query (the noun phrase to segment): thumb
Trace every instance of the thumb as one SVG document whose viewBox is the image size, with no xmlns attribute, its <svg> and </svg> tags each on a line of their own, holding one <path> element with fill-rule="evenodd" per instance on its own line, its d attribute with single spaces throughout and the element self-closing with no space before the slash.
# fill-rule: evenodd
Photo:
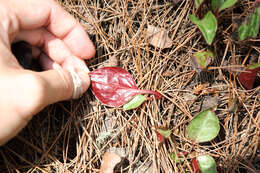
<svg viewBox="0 0 260 173">
<path fill-rule="evenodd" d="M 74 92 L 75 94 L 74 87 L 73 75 L 77 75 L 77 79 L 81 85 L 76 85 L 81 87 L 75 89 L 81 88 L 80 92 L 78 96 L 84 92 L 88 88 L 90 84 L 90 79 L 86 72 L 76 71 L 70 70 L 69 71 L 62 69 L 59 65 L 55 65 L 55 69 L 50 70 L 42 72 L 35 72 L 27 70 L 16 69 L 8 67 L 3 66 L 0 69 L 0 80 L 3 81 L 0 86 L 1 95 L 0 100 L 0 145 L 1 145 L 10 139 L 18 133 L 28 122 L 32 117 L 34 115 L 46 106 L 53 103 L 71 98 Z M 73 71 L 73 73 L 69 72 Z"/>
<path fill-rule="evenodd" d="M 38 76 L 44 81 L 41 84 L 43 89 L 42 102 L 42 106 L 44 107 L 50 104 L 60 101 L 67 100 L 71 98 L 76 99 L 74 98 L 78 98 L 86 91 L 90 84 L 90 78 L 87 72 L 78 70 L 72 68 L 68 70 L 63 68 L 59 65 L 60 64 L 55 63 L 53 64 L 53 68 L 54 69 L 41 72 L 38 72 Z"/>
</svg>

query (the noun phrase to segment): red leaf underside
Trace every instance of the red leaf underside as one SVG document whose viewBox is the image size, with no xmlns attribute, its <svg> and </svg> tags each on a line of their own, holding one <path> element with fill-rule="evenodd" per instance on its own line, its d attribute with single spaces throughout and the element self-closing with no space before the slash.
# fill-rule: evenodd
<svg viewBox="0 0 260 173">
<path fill-rule="evenodd" d="M 238 78 L 241 83 L 245 88 L 250 90 L 251 89 L 253 88 L 255 80 L 257 76 L 257 74 L 260 69 L 260 68 L 255 68 L 257 69 L 247 69 L 246 72 L 241 72 L 238 77 Z"/>
<path fill-rule="evenodd" d="M 155 132 L 159 141 L 159 142 L 163 142 L 164 140 L 164 138 L 156 129 Z"/>
<path fill-rule="evenodd" d="M 93 71 L 89 73 L 90 75 L 91 80 L 92 84 L 92 89 L 93 93 L 100 102 L 107 106 L 113 107 L 117 107 L 121 106 L 129 101 L 135 96 L 139 94 L 154 94 L 156 98 L 159 98 L 163 96 L 159 93 L 155 91 L 147 90 L 139 90 L 132 76 L 125 70 L 121 68 L 117 67 L 105 67 Z"/>
<path fill-rule="evenodd" d="M 192 167 L 197 173 L 201 173 L 197 160 L 197 158 L 193 158 L 192 161 Z"/>
</svg>

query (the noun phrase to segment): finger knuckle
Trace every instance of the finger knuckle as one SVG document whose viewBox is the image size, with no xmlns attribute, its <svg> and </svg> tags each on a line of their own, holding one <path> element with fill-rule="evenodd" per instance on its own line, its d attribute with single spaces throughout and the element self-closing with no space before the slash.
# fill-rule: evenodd
<svg viewBox="0 0 260 173">
<path fill-rule="evenodd" d="M 40 109 L 41 103 L 42 103 L 44 99 L 45 87 L 44 81 L 39 75 L 30 73 L 25 75 L 24 75 L 22 80 L 25 85 L 23 88 L 24 91 L 23 91 L 26 96 L 26 104 L 30 110 L 36 110 Z"/>
</svg>

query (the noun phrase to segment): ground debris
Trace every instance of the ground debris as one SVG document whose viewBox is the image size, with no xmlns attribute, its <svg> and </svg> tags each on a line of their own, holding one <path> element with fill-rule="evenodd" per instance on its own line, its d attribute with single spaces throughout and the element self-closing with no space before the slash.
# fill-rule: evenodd
<svg viewBox="0 0 260 173">
<path fill-rule="evenodd" d="M 146 173 L 155 173 L 154 167 L 153 166 L 153 162 L 151 161 L 147 161 L 149 162 L 141 163 L 143 162 L 138 162 L 138 164 L 136 165 L 141 165 L 132 172 L 134 173 L 141 173 L 139 172 Z"/>
<path fill-rule="evenodd" d="M 114 67 L 118 66 L 118 60 L 116 56 L 109 56 L 109 59 L 108 59 L 102 63 L 102 64 L 98 66 L 98 68 L 109 67 Z"/>
<path fill-rule="evenodd" d="M 209 83 L 205 83 L 203 84 L 202 84 L 195 86 L 193 91 L 194 93 L 194 94 L 198 95 L 199 94 L 205 90 L 206 90 L 206 89 L 209 85 Z"/>
<path fill-rule="evenodd" d="M 168 48 L 172 47 L 173 42 L 172 41 L 168 36 L 167 30 L 163 28 L 159 28 L 151 25 L 148 25 L 147 34 L 148 32 L 148 36 L 149 40 L 148 38 L 149 43 L 155 47 L 162 48 L 160 49 Z"/>
<path fill-rule="evenodd" d="M 219 99 L 217 96 L 205 96 L 204 101 L 203 101 L 201 110 L 205 110 L 216 106 L 218 105 Z"/>
<path fill-rule="evenodd" d="M 105 152 L 113 153 L 119 163 L 114 168 L 114 172 L 144 173 L 175 172 L 192 172 L 190 162 L 196 153 L 204 153 L 213 156 L 221 172 L 256 172 L 260 169 L 259 152 L 260 92 L 259 87 L 246 91 L 240 84 L 237 77 L 247 65 L 260 62 L 258 39 L 250 39 L 243 42 L 237 42 L 235 37 L 239 26 L 235 27 L 233 17 L 236 16 L 241 22 L 254 7 L 252 1 L 244 0 L 237 1 L 235 6 L 219 13 L 218 20 L 218 31 L 213 46 L 207 46 L 200 32 L 194 24 L 190 21 L 188 16 L 194 12 L 194 2 L 180 0 L 166 1 L 113 1 L 90 1 L 56 0 L 81 23 L 96 47 L 96 55 L 90 59 L 86 59 L 86 63 L 91 71 L 113 58 L 117 58 L 118 66 L 128 71 L 134 78 L 140 88 L 161 91 L 164 95 L 165 99 L 150 101 L 137 110 L 124 111 L 120 108 L 112 108 L 103 105 L 96 100 L 90 87 L 80 99 L 52 104 L 35 116 L 19 135 L 0 149 L 0 172 L 84 172 L 99 173 Z M 186 127 L 194 114 L 201 111 L 203 105 L 206 101 L 205 96 L 218 96 L 219 104 L 216 113 L 221 125 L 220 133 L 212 142 L 203 144 L 195 144 L 187 139 Z M 208 48 L 217 56 L 204 72 L 196 73 L 190 62 L 191 54 Z M 168 126 L 174 133 L 164 145 L 160 146 L 152 128 L 156 125 Z M 189 153 L 184 162 L 176 163 L 168 155 L 174 150 L 194 153 L 193 157 Z M 232 113 L 228 112 L 232 107 L 229 101 L 237 95 L 238 100 L 237 110 Z M 109 150 L 112 148 L 126 148 L 127 157 L 122 157 L 115 152 Z M 202 15 L 211 9 L 210 2 L 203 5 Z M 157 33 L 148 34 L 148 25 L 152 27 L 158 27 Z M 157 44 L 165 49 L 153 45 L 149 42 L 155 40 L 152 35 L 157 35 Z M 170 44 L 164 42 L 169 40 Z"/>
</svg>

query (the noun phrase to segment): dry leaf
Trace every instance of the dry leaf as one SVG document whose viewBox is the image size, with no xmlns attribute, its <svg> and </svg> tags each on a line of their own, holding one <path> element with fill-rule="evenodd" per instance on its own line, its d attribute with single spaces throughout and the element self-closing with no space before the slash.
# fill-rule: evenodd
<svg viewBox="0 0 260 173">
<path fill-rule="evenodd" d="M 209 83 L 204 83 L 206 84 L 201 84 L 194 87 L 194 92 L 193 90 L 194 94 L 197 94 L 195 95 L 201 94 L 199 93 L 206 89 L 209 85 Z"/>
<path fill-rule="evenodd" d="M 233 113 L 237 110 L 238 106 L 238 99 L 239 98 L 236 97 L 232 98 L 230 101 L 229 99 L 228 106 L 228 113 Z"/>
<path fill-rule="evenodd" d="M 205 95 L 208 94 L 214 94 L 216 97 L 217 95 L 218 97 L 219 93 L 218 89 L 214 88 L 208 88 L 204 90 L 203 90 L 201 94 Z"/>
<path fill-rule="evenodd" d="M 89 101 L 89 103 L 91 106 L 93 110 L 93 112 L 98 112 L 99 111 L 98 107 L 98 103 L 99 104 L 97 100 L 93 101 Z"/>
<path fill-rule="evenodd" d="M 245 99 L 247 94 L 245 92 L 241 92 L 243 93 L 240 93 L 240 97 L 242 101 L 243 100 Z"/>
<path fill-rule="evenodd" d="M 102 63 L 102 64 L 98 66 L 98 68 L 109 67 L 114 67 L 118 66 L 118 60 L 116 56 L 110 56 L 109 59 L 108 59 Z"/>
<path fill-rule="evenodd" d="M 192 93 L 186 92 L 182 94 L 184 95 L 182 96 L 185 101 L 187 102 L 192 101 L 198 97 L 196 96 Z"/>
<path fill-rule="evenodd" d="M 182 0 L 173 0 L 173 2 L 177 4 L 178 3 Z"/>
<path fill-rule="evenodd" d="M 111 152 L 106 152 L 103 157 L 103 162 L 101 166 L 100 172 L 103 173 L 113 173 L 114 171 L 115 166 L 119 163 L 121 162 L 121 157 L 115 153 Z"/>
<path fill-rule="evenodd" d="M 168 37 L 167 30 L 163 28 L 159 28 L 151 25 L 148 25 L 148 30 L 147 28 L 148 35 L 148 39 L 149 43 L 155 47 L 162 48 L 160 49 L 169 48 L 171 47 L 173 43 L 171 39 Z"/>
<path fill-rule="evenodd" d="M 132 172 L 135 173 L 141 173 L 139 172 L 144 173 L 155 173 L 155 171 L 154 166 L 152 161 L 148 161 L 144 163 L 140 161 L 137 163 L 138 167 Z"/>
<path fill-rule="evenodd" d="M 219 100 L 219 98 L 215 96 L 205 96 L 202 104 L 202 110 L 205 110 L 213 107 L 218 106 Z"/>
<path fill-rule="evenodd" d="M 172 77 L 176 72 L 172 70 L 166 70 L 162 75 L 162 76 L 167 77 Z"/>
</svg>

